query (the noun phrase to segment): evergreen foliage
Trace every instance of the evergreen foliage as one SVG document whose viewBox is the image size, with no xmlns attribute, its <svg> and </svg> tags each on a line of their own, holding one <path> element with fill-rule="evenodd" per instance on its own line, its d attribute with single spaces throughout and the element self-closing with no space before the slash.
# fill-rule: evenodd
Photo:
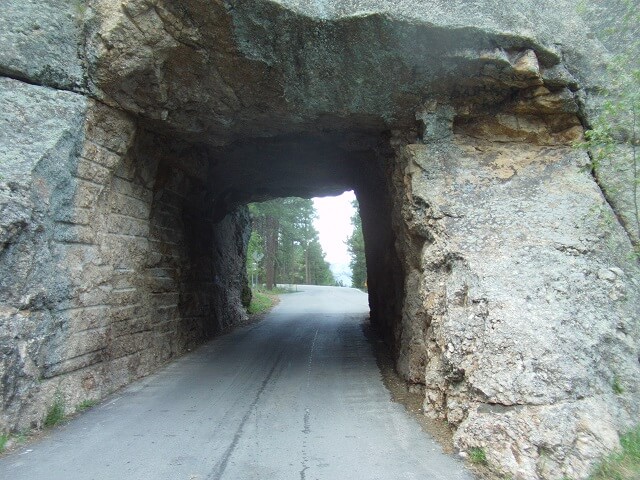
<svg viewBox="0 0 640 480">
<path fill-rule="evenodd" d="M 318 232 L 312 224 L 317 215 L 312 200 L 290 197 L 252 204 L 249 207 L 252 216 L 253 230 L 248 249 L 247 262 L 247 270 L 254 284 L 265 284 L 267 289 L 271 290 L 279 283 L 295 284 L 334 285 L 335 281 L 319 241 Z"/>
<path fill-rule="evenodd" d="M 357 288 L 366 288 L 367 284 L 367 276 L 365 252 L 363 233 L 358 203 L 354 200 L 353 205 L 356 211 L 351 218 L 351 222 L 354 228 L 352 235 L 348 238 L 347 243 L 348 250 L 351 257 L 350 266 L 352 274 L 352 287 Z"/>
</svg>

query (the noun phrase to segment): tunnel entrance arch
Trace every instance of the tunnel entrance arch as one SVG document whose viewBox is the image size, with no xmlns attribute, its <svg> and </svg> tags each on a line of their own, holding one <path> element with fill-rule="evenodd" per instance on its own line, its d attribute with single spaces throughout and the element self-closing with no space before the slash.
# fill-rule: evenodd
<svg viewBox="0 0 640 480">
<path fill-rule="evenodd" d="M 34 25 L 30 9 L 9 8 L 8 38 L 18 47 L 5 55 L 0 82 L 0 118 L 16 128 L 3 129 L 9 168 L 1 187 L 0 263 L 7 274 L 1 278 L 1 432 L 37 426 L 60 393 L 70 406 L 99 397 L 147 373 L 242 318 L 244 215 L 241 205 L 252 199 L 350 187 L 359 193 L 368 252 L 372 317 L 396 352 L 398 369 L 406 379 L 424 388 L 424 411 L 456 427 L 455 442 L 462 451 L 486 446 L 488 460 L 513 476 L 583 477 L 598 454 L 616 447 L 617 433 L 637 422 L 639 407 L 632 387 L 639 384 L 637 256 L 632 256 L 636 236 L 619 224 L 628 202 L 597 183 L 616 183 L 618 175 L 593 177 L 588 155 L 573 148 L 613 79 L 601 73 L 606 51 L 589 33 L 593 21 L 576 17 L 573 3 L 516 2 L 497 14 L 491 2 L 474 2 L 473 8 L 412 8 L 407 2 L 353 2 L 130 0 L 122 2 L 57 2 Z M 323 165 L 314 162 L 310 150 L 323 152 Z M 612 392 L 611 383 L 620 384 L 627 394 Z M 303 159 L 286 167 L 286 156 Z"/>
<path fill-rule="evenodd" d="M 237 321 L 243 314 L 241 304 L 247 288 L 247 278 L 240 266 L 244 265 L 249 226 L 245 205 L 251 202 L 291 196 L 310 198 L 314 196 L 334 194 L 353 188 L 360 203 L 366 250 L 372 322 L 393 346 L 397 339 L 393 323 L 400 314 L 404 273 L 395 251 L 395 236 L 392 229 L 391 186 L 384 174 L 390 152 L 386 133 L 335 133 L 315 136 L 295 135 L 265 139 L 243 140 L 227 147 L 213 148 L 181 141 L 148 130 L 136 137 L 129 162 L 131 171 L 126 175 L 116 174 L 114 180 L 120 189 L 124 175 L 132 181 L 145 178 L 149 191 L 149 234 L 153 248 L 164 252 L 150 270 L 118 267 L 138 278 L 137 285 L 144 285 L 147 278 L 159 272 L 168 277 L 162 281 L 175 290 L 172 296 L 181 327 L 192 334 L 191 342 L 206 339 Z M 171 292 L 156 292 L 152 290 L 151 295 L 171 296 Z"/>
</svg>

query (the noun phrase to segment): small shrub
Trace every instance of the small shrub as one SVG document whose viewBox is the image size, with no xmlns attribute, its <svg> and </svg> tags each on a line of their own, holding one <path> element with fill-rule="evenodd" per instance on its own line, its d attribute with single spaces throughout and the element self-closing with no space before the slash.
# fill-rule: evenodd
<svg viewBox="0 0 640 480">
<path fill-rule="evenodd" d="M 254 289 L 251 301 L 247 310 L 249 314 L 257 314 L 266 312 L 273 306 L 274 302 L 273 297 L 267 294 Z"/>
<path fill-rule="evenodd" d="M 52 427 L 56 425 L 61 422 L 64 418 L 65 414 L 64 409 L 64 404 L 60 398 L 56 398 L 56 399 L 47 412 L 43 422 L 45 427 Z"/>
<path fill-rule="evenodd" d="M 622 447 L 622 451 L 613 454 L 604 459 L 597 467 L 589 478 L 591 480 L 637 480 L 640 476 L 640 426 L 620 437 L 620 442 Z"/>
<path fill-rule="evenodd" d="M 615 394 L 618 395 L 622 394 L 624 392 L 624 388 L 622 386 L 618 377 L 614 376 L 612 383 L 612 389 Z"/>
<path fill-rule="evenodd" d="M 487 461 L 486 454 L 484 449 L 480 447 L 472 447 L 469 452 L 469 459 L 472 463 L 480 465 L 486 465 Z"/>
<path fill-rule="evenodd" d="M 9 440 L 9 435 L 7 434 L 4 434 L 0 435 L 0 453 L 4 452 L 4 451 Z"/>
<path fill-rule="evenodd" d="M 82 412 L 86 410 L 91 408 L 97 404 L 97 400 L 91 399 L 85 399 L 76 406 L 76 412 Z"/>
</svg>

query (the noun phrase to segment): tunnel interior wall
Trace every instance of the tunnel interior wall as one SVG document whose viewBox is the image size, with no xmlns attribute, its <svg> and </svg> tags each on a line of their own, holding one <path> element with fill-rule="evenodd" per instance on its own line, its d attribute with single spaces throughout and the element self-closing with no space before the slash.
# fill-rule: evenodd
<svg viewBox="0 0 640 480">
<path fill-rule="evenodd" d="M 173 148 L 170 140 L 145 131 L 123 113 L 73 95 L 53 95 L 45 89 L 15 82 L 9 87 L 37 99 L 40 116 L 64 111 L 69 117 L 57 118 L 56 156 L 42 144 L 43 158 L 26 173 L 32 177 L 27 183 L 13 185 L 23 195 L 5 197 L 4 212 L 13 212 L 13 223 L 3 227 L 14 235 L 3 238 L 2 258 L 3 268 L 21 273 L 3 276 L 1 391 L 2 412 L 0 430 L 15 431 L 40 425 L 51 405 L 60 401 L 69 413 L 82 401 L 100 398 L 139 377 L 149 374 L 167 361 L 195 347 L 222 330 L 247 318 L 241 302 L 246 283 L 245 258 L 249 224 L 248 213 L 242 207 L 214 222 L 209 193 L 203 183 L 208 166 L 198 149 Z M 7 107 L 18 111 L 20 98 L 16 95 Z M 26 138 L 16 138 L 20 144 L 29 144 Z"/>
<path fill-rule="evenodd" d="M 400 344 L 399 318 L 402 314 L 405 280 L 405 273 L 403 265 L 399 257 L 396 243 L 397 235 L 393 225 L 393 204 L 389 171 L 394 161 L 394 153 L 389 147 L 388 138 L 382 137 L 377 149 L 371 151 L 367 157 L 363 159 L 358 170 L 361 174 L 356 177 L 354 189 L 357 196 L 362 224 L 367 268 L 367 288 L 369 299 L 371 324 L 384 341 L 397 360 Z"/>
</svg>

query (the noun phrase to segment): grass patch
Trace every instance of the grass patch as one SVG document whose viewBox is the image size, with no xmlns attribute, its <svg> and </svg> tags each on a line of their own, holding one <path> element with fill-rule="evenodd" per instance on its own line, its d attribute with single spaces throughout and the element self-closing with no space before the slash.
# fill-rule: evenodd
<svg viewBox="0 0 640 480">
<path fill-rule="evenodd" d="M 267 312 L 275 303 L 275 299 L 274 295 L 267 292 L 262 291 L 258 290 L 253 290 L 252 294 L 252 298 L 249 306 L 247 310 L 249 314 L 258 314 Z"/>
<path fill-rule="evenodd" d="M 17 445 L 25 444 L 31 435 L 31 432 L 27 430 L 22 432 L 12 433 L 0 434 L 0 454 L 12 449 Z"/>
<path fill-rule="evenodd" d="M 480 447 L 472 447 L 469 451 L 469 459 L 471 463 L 479 465 L 487 465 L 487 461 L 486 454 L 484 449 Z"/>
<path fill-rule="evenodd" d="M 620 379 L 616 376 L 614 376 L 612 383 L 612 388 L 613 392 L 617 395 L 622 395 L 620 394 L 624 393 L 624 389 L 620 383 Z"/>
<path fill-rule="evenodd" d="M 611 455 L 603 460 L 598 466 L 588 480 L 637 480 L 640 476 L 640 425 L 633 430 L 622 436 L 620 440 L 622 447 L 622 451 Z"/>
<path fill-rule="evenodd" d="M 91 399 L 86 399 L 79 403 L 75 408 L 76 412 L 82 412 L 91 408 L 97 404 L 97 400 Z"/>
<path fill-rule="evenodd" d="M 56 399 L 49 409 L 44 419 L 43 423 L 45 427 L 52 427 L 60 423 L 64 419 L 65 415 L 64 408 L 64 404 L 60 398 L 56 398 Z"/>
<path fill-rule="evenodd" d="M 252 298 L 249 306 L 246 311 L 250 314 L 260 314 L 269 311 L 274 305 L 278 303 L 278 295 L 293 293 L 297 291 L 289 287 L 281 286 L 276 286 L 273 290 L 268 290 L 259 287 L 252 289 Z"/>
</svg>

